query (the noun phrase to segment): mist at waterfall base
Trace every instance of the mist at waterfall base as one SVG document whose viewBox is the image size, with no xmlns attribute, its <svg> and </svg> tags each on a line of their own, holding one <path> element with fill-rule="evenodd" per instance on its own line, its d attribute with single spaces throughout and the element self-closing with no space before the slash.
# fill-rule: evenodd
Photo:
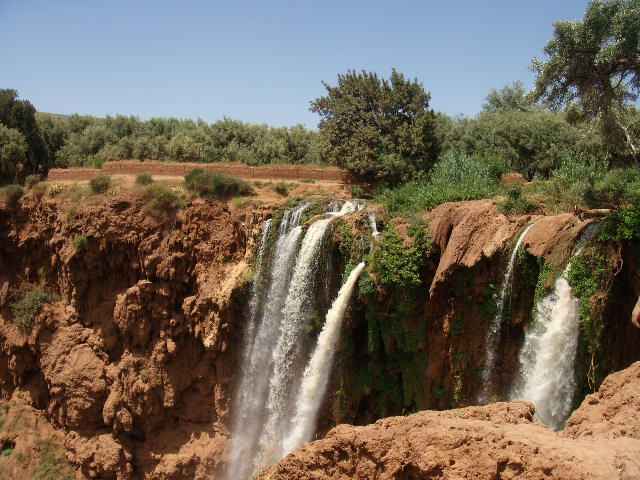
<svg viewBox="0 0 640 480">
<path fill-rule="evenodd" d="M 234 400 L 231 433 L 231 454 L 226 478 L 236 480 L 248 479 L 261 468 L 277 461 L 289 450 L 310 439 L 314 432 L 317 416 L 329 378 L 335 345 L 339 337 L 340 326 L 352 292 L 364 264 L 358 265 L 344 284 L 328 313 L 316 347 L 305 369 L 299 368 L 305 364 L 305 353 L 302 348 L 305 329 L 309 325 L 314 297 L 320 281 L 324 250 L 323 246 L 328 228 L 334 219 L 360 209 L 361 205 L 356 202 L 345 202 L 340 209 L 332 208 L 321 218 L 312 223 L 304 234 L 300 221 L 308 205 L 304 204 L 285 212 L 278 228 L 277 237 L 272 253 L 267 251 L 265 245 L 269 237 L 270 224 L 263 227 L 262 241 L 256 263 L 256 276 L 249 306 L 249 316 L 244 338 L 241 381 Z M 313 404 L 301 405 L 303 399 L 313 397 Z"/>
</svg>

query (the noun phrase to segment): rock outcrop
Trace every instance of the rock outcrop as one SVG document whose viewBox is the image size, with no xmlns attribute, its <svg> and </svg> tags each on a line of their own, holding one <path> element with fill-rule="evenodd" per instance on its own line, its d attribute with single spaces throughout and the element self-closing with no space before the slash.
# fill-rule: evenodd
<svg viewBox="0 0 640 480">
<path fill-rule="evenodd" d="M 248 260 L 265 211 L 231 212 L 224 204 L 196 201 L 176 215 L 153 217 L 139 197 L 132 196 L 91 203 L 86 206 L 66 205 L 59 199 L 25 197 L 18 211 L 0 210 L 0 400 L 20 398 L 26 410 L 39 409 L 36 418 L 56 429 L 56 448 L 64 447 L 80 478 L 128 479 L 133 478 L 210 478 L 219 466 L 227 436 L 225 425 L 237 349 L 228 348 L 237 341 L 242 329 L 233 324 L 242 318 Z M 50 302 L 44 305 L 30 326 L 19 328 L 8 305 L 39 285 L 48 292 Z"/>
<path fill-rule="evenodd" d="M 330 431 L 325 438 L 306 445 L 261 474 L 262 480 L 387 479 L 485 478 L 490 479 L 550 479 L 575 480 L 579 479 L 628 480 L 640 478 L 640 441 L 637 416 L 640 387 L 640 362 L 608 378 L 598 393 L 587 398 L 571 419 L 566 432 L 556 433 L 535 422 L 533 405 L 525 402 L 499 403 L 481 407 L 471 407 L 443 412 L 426 411 L 405 417 L 388 418 L 364 427 L 341 425 Z"/>
</svg>

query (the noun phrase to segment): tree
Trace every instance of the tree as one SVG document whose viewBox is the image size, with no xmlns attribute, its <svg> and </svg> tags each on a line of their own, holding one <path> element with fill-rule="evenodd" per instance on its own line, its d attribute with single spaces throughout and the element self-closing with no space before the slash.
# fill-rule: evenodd
<svg viewBox="0 0 640 480">
<path fill-rule="evenodd" d="M 17 172 L 18 177 L 17 180 L 22 182 L 27 175 L 34 174 L 46 175 L 51 164 L 48 149 L 37 124 L 35 115 L 36 111 L 32 104 L 25 100 L 19 100 L 16 90 L 5 89 L 0 91 L 0 123 L 4 124 L 7 128 L 15 129 L 23 135 L 28 148 L 27 153 L 27 157 L 23 169 Z"/>
<path fill-rule="evenodd" d="M 28 146 L 24 137 L 18 130 L 7 127 L 0 123 L 0 183 L 15 183 L 17 175 L 24 167 L 27 161 Z"/>
<path fill-rule="evenodd" d="M 545 102 L 553 108 L 560 108 L 577 104 L 586 116 L 599 120 L 604 136 L 613 144 L 622 144 L 636 161 L 640 160 L 640 143 L 629 127 L 629 119 L 635 116 L 633 105 L 640 93 L 640 0 L 591 1 L 581 22 L 556 22 L 554 36 L 545 48 L 546 62 L 535 58 L 532 65 L 537 74 L 534 97 Z"/>
<path fill-rule="evenodd" d="M 374 73 L 349 71 L 338 76 L 338 85 L 334 87 L 323 82 L 328 94 L 311 102 L 311 110 L 319 114 L 321 118 L 319 125 L 323 156 L 328 162 L 345 168 L 358 178 L 372 182 L 396 183 L 412 178 L 420 172 L 427 171 L 434 163 L 439 151 L 435 114 L 429 109 L 430 95 L 417 80 L 408 80 L 394 69 L 389 80 L 381 79 Z"/>
<path fill-rule="evenodd" d="M 524 112 L 533 110 L 533 102 L 521 81 L 516 81 L 508 85 L 499 90 L 492 89 L 486 98 L 486 102 L 483 106 L 483 111 L 492 113 L 499 112 L 520 111 Z"/>
</svg>

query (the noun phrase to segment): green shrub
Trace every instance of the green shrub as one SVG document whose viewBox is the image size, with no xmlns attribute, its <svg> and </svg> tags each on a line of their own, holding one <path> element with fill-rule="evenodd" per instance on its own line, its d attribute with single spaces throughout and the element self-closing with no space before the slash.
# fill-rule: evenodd
<svg viewBox="0 0 640 480">
<path fill-rule="evenodd" d="M 522 195 L 522 189 L 518 186 L 513 186 L 506 191 L 507 196 L 506 200 L 499 205 L 499 210 L 507 214 L 524 214 L 529 213 L 535 210 L 536 206 Z"/>
<path fill-rule="evenodd" d="M 640 239 L 640 205 L 636 205 L 631 207 L 621 209 L 608 216 L 605 220 L 599 236 L 603 240 L 614 240 L 618 241 L 627 240 L 636 240 Z"/>
<path fill-rule="evenodd" d="M 178 195 L 167 186 L 160 184 L 152 184 L 147 187 L 143 197 L 146 203 L 146 207 L 148 211 L 156 216 L 162 216 L 174 212 L 183 206 L 182 201 Z"/>
<path fill-rule="evenodd" d="M 273 187 L 274 192 L 275 192 L 280 195 L 285 197 L 288 196 L 289 192 L 289 187 L 286 183 L 282 182 L 280 182 Z"/>
<path fill-rule="evenodd" d="M 24 183 L 26 188 L 30 189 L 40 182 L 41 180 L 40 176 L 38 175 L 33 174 L 27 176 Z"/>
<path fill-rule="evenodd" d="M 102 194 L 106 192 L 110 188 L 111 184 L 111 177 L 106 175 L 99 175 L 90 180 L 90 185 L 91 191 L 95 194 Z"/>
<path fill-rule="evenodd" d="M 14 209 L 18 207 L 19 201 L 22 197 L 24 193 L 23 188 L 19 185 L 8 185 L 3 188 L 1 192 L 6 204 L 8 208 Z"/>
<path fill-rule="evenodd" d="M 86 236 L 82 235 L 78 235 L 74 238 L 73 243 L 74 247 L 77 252 L 81 252 L 87 249 L 88 245 L 88 239 Z"/>
<path fill-rule="evenodd" d="M 34 287 L 25 292 L 19 300 L 11 304 L 10 307 L 14 317 L 14 321 L 21 330 L 26 333 L 30 332 L 35 318 L 40 311 L 43 305 L 52 300 L 50 294 L 39 287 Z"/>
<path fill-rule="evenodd" d="M 199 169 L 194 169 L 186 175 L 185 180 L 186 188 L 191 192 L 199 196 L 206 198 L 228 199 L 235 196 L 244 195 L 250 195 L 254 193 L 252 187 L 246 182 L 238 178 L 221 174 L 209 172 Z"/>
<path fill-rule="evenodd" d="M 421 234 L 412 239 L 411 245 L 407 246 L 395 229 L 391 227 L 382 234 L 381 238 L 371 256 L 371 269 L 375 274 L 378 283 L 384 286 L 402 289 L 419 286 L 422 282 L 421 273 L 424 262 L 424 257 L 429 241 L 423 229 Z"/>
<path fill-rule="evenodd" d="M 506 165 L 497 159 L 474 157 L 452 152 L 445 155 L 434 167 L 426 181 L 411 182 L 395 189 L 386 189 L 376 196 L 376 200 L 384 205 L 388 212 L 393 215 L 410 214 L 423 210 L 433 208 L 438 205 L 447 202 L 489 198 L 495 195 L 499 189 L 499 181 L 501 174 L 506 171 Z"/>
<path fill-rule="evenodd" d="M 137 176 L 135 182 L 138 185 L 145 186 L 149 185 L 153 183 L 153 179 L 151 174 L 147 173 L 142 173 L 138 175 Z"/>
</svg>

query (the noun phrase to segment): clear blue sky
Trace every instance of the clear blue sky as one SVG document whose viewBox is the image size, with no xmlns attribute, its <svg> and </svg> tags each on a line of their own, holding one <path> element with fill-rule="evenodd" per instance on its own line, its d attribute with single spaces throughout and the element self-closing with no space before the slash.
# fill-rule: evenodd
<svg viewBox="0 0 640 480">
<path fill-rule="evenodd" d="M 165 116 L 200 118 L 211 121 L 227 116 L 246 121 L 283 125 L 301 123 L 315 127 L 318 118 L 308 110 L 309 101 L 323 93 L 322 80 L 334 82 L 337 74 L 348 69 L 367 69 L 388 76 L 392 67 L 423 82 L 432 95 L 433 108 L 452 114 L 477 114 L 489 89 L 520 79 L 530 86 L 533 78 L 528 68 L 532 57 L 541 55 L 556 20 L 582 18 L 588 0 L 522 0 L 322 1 L 108 0 L 0 0 L 0 88 L 15 88 L 41 111 L 101 115 L 121 113 L 144 117 Z"/>
</svg>

